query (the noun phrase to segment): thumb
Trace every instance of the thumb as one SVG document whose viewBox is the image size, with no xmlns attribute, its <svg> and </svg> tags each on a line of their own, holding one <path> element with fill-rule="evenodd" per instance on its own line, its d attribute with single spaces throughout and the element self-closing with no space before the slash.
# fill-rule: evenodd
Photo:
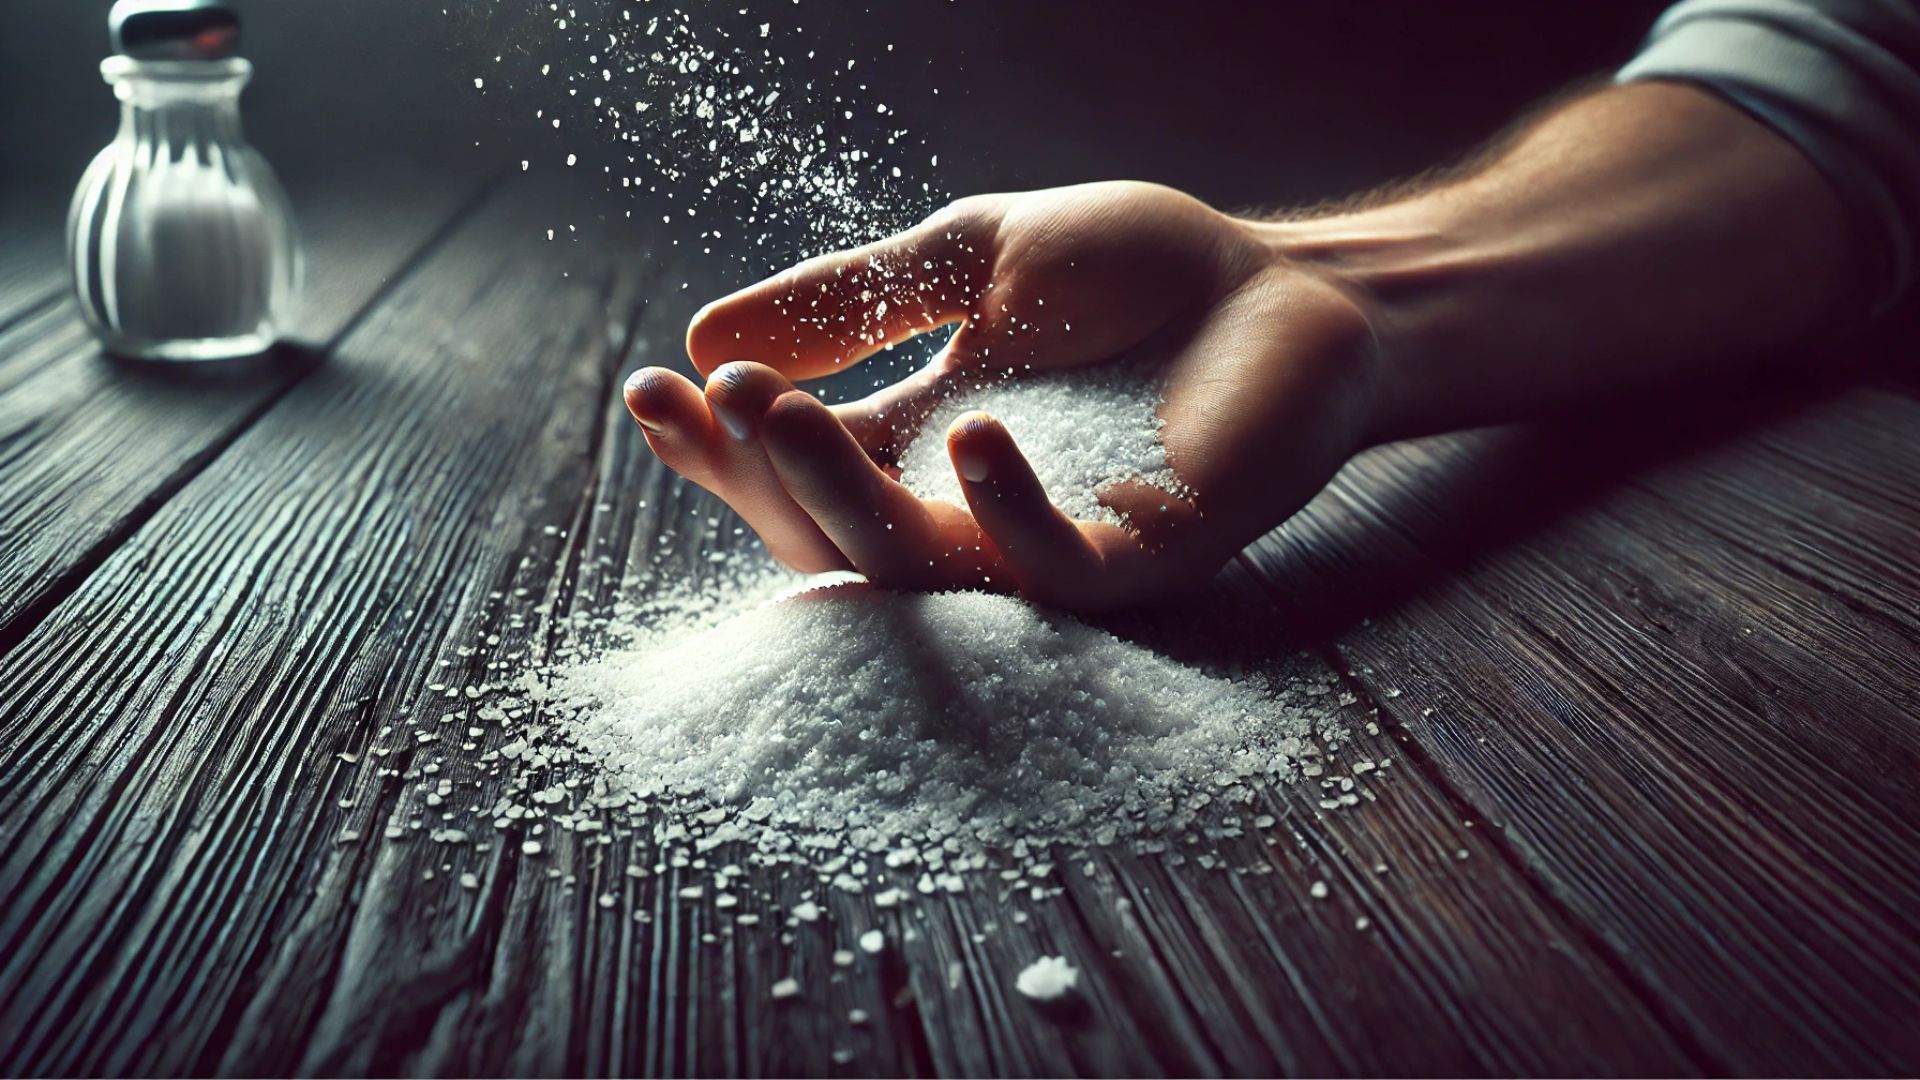
<svg viewBox="0 0 1920 1080">
<path fill-rule="evenodd" d="M 992 262 L 993 229 L 991 202 L 971 198 L 952 205 L 905 232 L 859 248 L 820 256 L 706 306 L 692 319 L 687 338 L 688 355 L 702 375 L 732 360 L 756 360 L 795 380 L 824 376 L 917 334 L 965 319 Z"/>
</svg>

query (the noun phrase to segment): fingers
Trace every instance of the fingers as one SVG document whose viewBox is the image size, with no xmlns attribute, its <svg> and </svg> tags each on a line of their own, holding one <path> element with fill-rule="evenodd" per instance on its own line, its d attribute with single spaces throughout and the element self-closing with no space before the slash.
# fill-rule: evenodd
<svg viewBox="0 0 1920 1080">
<path fill-rule="evenodd" d="M 777 398 L 794 388 L 791 382 L 776 370 L 761 364 L 749 362 L 732 362 L 715 369 L 709 378 L 705 393 L 706 402 L 722 431 L 736 442 L 749 443 L 762 415 Z"/>
<path fill-rule="evenodd" d="M 925 419 L 940 403 L 954 365 L 950 353 L 944 351 L 918 371 L 855 402 L 833 406 L 832 410 L 871 457 L 884 466 L 895 464 L 906 447 L 917 435 Z"/>
<path fill-rule="evenodd" d="M 983 412 L 972 412 L 958 419 L 948 432 L 948 450 L 975 519 L 995 547 L 1019 590 L 1042 601 L 1070 606 L 1100 590 L 1104 573 L 1101 555 L 1081 532 L 1081 527 L 1051 503 L 1041 483 L 1003 425 Z"/>
<path fill-rule="evenodd" d="M 1187 578 L 1188 561 L 1167 546 L 1149 550 L 1132 531 L 1104 523 L 1074 521 L 1051 503 L 1040 481 L 1005 427 L 991 416 L 976 411 L 958 419 L 948 432 L 949 455 L 962 481 L 969 507 L 1003 567 L 1023 594 L 1049 605 L 1083 611 L 1110 611 L 1180 586 Z M 1157 508 L 1168 500 L 1163 494 L 1153 501 Z"/>
<path fill-rule="evenodd" d="M 863 248 L 820 256 L 705 307 L 688 327 L 687 350 L 696 368 L 704 374 L 731 360 L 747 359 L 766 364 L 797 380 L 828 374 L 916 334 L 966 317 L 984 268 L 991 229 L 980 210 L 950 209 L 903 233 Z"/>
<path fill-rule="evenodd" d="M 624 402 L 644 432 L 650 447 L 669 467 L 710 489 L 716 462 L 713 419 L 699 389 L 681 375 L 662 367 L 648 367 L 635 372 L 625 383 Z"/>
<path fill-rule="evenodd" d="M 858 570 L 880 584 L 925 588 L 978 583 L 989 571 L 977 532 L 961 509 L 923 503 L 880 469 L 828 408 L 810 396 L 797 391 L 782 395 L 762 417 L 759 430 L 769 458 L 787 491 Z"/>
<path fill-rule="evenodd" d="M 626 405 L 640 424 L 650 446 L 667 466 L 722 498 L 749 523 L 775 558 L 805 573 L 847 568 L 848 564 L 835 545 L 817 527 L 810 516 L 788 496 L 758 442 L 732 434 L 721 415 L 745 415 L 749 432 L 760 411 L 788 384 L 776 373 L 764 368 L 741 372 L 704 393 L 683 376 L 663 368 L 647 368 L 635 373 L 626 383 Z"/>
</svg>

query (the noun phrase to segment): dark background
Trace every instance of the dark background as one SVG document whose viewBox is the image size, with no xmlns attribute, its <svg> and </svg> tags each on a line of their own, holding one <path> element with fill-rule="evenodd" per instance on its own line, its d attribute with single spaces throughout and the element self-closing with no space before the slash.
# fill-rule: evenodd
<svg viewBox="0 0 1920 1080">
<path fill-rule="evenodd" d="M 1603 74 L 1627 57 L 1662 4 L 1651 0 L 1587 2 L 1396 0 L 1307 0 L 1273 3 L 1049 3 L 1030 0 L 918 0 L 862 5 L 813 0 L 714 4 L 714 18 L 737 18 L 742 6 L 805 29 L 823 48 L 861 59 L 868 97 L 886 102 L 942 156 L 936 189 L 946 195 L 1122 176 L 1168 182 L 1223 206 L 1284 205 L 1338 195 L 1435 164 L 1469 149 L 1530 103 L 1577 79 Z M 245 52 L 259 69 L 245 102 L 249 134 L 296 190 L 312 183 L 452 181 L 593 142 L 579 129 L 557 134 L 533 119 L 534 109 L 567 105 L 549 85 L 508 86 L 492 58 L 564 60 L 546 3 L 533 0 L 235 0 L 246 21 Z M 96 68 L 107 47 L 104 1 L 7 0 L 0 4 L 0 228 L 63 211 L 66 193 L 115 125 L 116 107 Z M 621 0 L 577 4 L 583 23 Z"/>
</svg>

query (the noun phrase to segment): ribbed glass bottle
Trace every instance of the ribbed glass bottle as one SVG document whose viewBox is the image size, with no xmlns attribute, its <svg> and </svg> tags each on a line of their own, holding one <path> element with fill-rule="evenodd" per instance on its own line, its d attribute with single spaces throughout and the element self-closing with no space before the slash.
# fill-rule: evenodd
<svg viewBox="0 0 1920 1080">
<path fill-rule="evenodd" d="M 296 226 L 284 191 L 266 161 L 244 141 L 238 99 L 253 70 L 245 59 L 147 60 L 115 55 L 101 65 L 123 106 L 117 139 L 96 157 L 77 190 L 69 217 L 70 263 L 81 312 L 110 353 L 156 360 L 213 360 L 259 354 L 273 345 L 299 283 L 302 262 Z"/>
</svg>

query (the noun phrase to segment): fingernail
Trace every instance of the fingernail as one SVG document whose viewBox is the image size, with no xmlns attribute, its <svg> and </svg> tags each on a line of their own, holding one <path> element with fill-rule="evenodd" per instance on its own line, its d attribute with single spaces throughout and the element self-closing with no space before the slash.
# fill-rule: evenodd
<svg viewBox="0 0 1920 1080">
<path fill-rule="evenodd" d="M 987 458 L 974 447 L 993 422 L 985 412 L 973 411 L 962 417 L 950 434 L 950 451 L 955 467 L 965 481 L 979 483 L 988 480 L 989 470 Z"/>
<path fill-rule="evenodd" d="M 627 393 L 642 392 L 651 389 L 655 378 L 654 371 L 644 368 L 631 373 L 623 386 Z"/>
<path fill-rule="evenodd" d="M 963 446 L 955 448 L 953 456 L 957 468 L 962 477 L 969 482 L 980 483 L 988 479 L 989 471 L 986 459 Z"/>
<path fill-rule="evenodd" d="M 737 441 L 746 441 L 751 433 L 751 428 L 744 414 L 734 407 L 718 402 L 710 402 L 712 410 L 727 432 Z"/>
</svg>

